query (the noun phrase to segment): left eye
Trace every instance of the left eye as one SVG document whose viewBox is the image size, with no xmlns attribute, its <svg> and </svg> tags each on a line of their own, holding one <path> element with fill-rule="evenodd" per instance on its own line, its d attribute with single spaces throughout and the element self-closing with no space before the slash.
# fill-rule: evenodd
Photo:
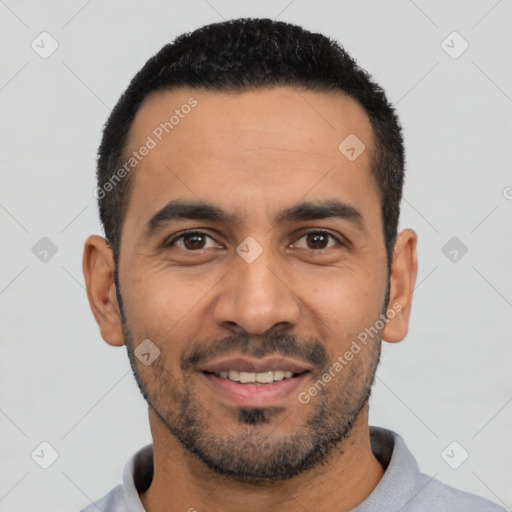
<svg viewBox="0 0 512 512">
<path fill-rule="evenodd" d="M 340 243 L 334 236 L 327 232 L 323 231 L 315 231 L 304 234 L 299 240 L 305 239 L 306 246 L 300 247 L 301 248 L 317 250 L 321 250 L 326 249 L 332 246 Z M 327 245 L 329 240 L 329 238 L 335 241 L 335 243 L 331 245 Z"/>
</svg>

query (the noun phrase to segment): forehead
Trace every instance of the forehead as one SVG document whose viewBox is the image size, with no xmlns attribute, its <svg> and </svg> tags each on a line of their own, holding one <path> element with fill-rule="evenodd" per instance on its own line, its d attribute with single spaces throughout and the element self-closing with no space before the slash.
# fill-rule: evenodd
<svg viewBox="0 0 512 512">
<path fill-rule="evenodd" d="M 338 154 L 338 143 L 349 133 L 357 134 L 371 147 L 373 134 L 370 121 L 362 106 L 354 99 L 342 93 L 312 91 L 284 86 L 269 88 L 261 88 L 240 92 L 221 92 L 203 89 L 183 88 L 156 91 L 147 96 L 140 107 L 132 124 L 128 140 L 128 146 L 135 145 L 150 134 L 161 149 L 173 139 L 177 144 L 189 146 L 201 141 L 203 153 L 224 151 L 226 146 L 234 150 L 254 149 L 253 136 L 258 135 L 257 143 L 268 142 L 267 149 L 300 151 L 299 144 L 305 144 L 304 151 L 311 154 L 312 145 L 318 148 L 317 153 L 329 158 Z M 236 138 L 237 148 L 232 147 L 233 137 Z"/>
<path fill-rule="evenodd" d="M 283 86 L 233 93 L 187 88 L 157 91 L 146 98 L 134 119 L 128 140 L 126 158 L 136 152 L 138 161 L 131 177 L 133 185 L 125 223 L 134 222 L 140 228 L 142 222 L 172 199 L 181 198 L 214 202 L 242 215 L 252 212 L 254 217 L 268 215 L 274 207 L 277 211 L 288 202 L 295 202 L 306 195 L 308 199 L 334 194 L 349 202 L 364 203 L 370 195 L 373 203 L 379 195 L 370 171 L 374 146 L 373 132 L 369 118 L 359 103 L 346 95 L 291 88 Z M 258 204 L 258 213 L 249 207 Z"/>
</svg>

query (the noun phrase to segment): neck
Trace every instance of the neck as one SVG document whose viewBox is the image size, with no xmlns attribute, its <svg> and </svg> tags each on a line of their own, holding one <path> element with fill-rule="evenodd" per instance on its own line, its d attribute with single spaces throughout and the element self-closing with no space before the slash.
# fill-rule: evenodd
<svg viewBox="0 0 512 512">
<path fill-rule="evenodd" d="M 234 512 L 242 509 L 247 512 L 258 512 L 278 509 L 282 512 L 294 512 L 299 508 L 321 512 L 335 510 L 341 512 L 350 511 L 366 499 L 376 487 L 385 472 L 371 450 L 368 422 L 368 406 L 361 411 L 350 433 L 329 456 L 326 461 L 288 480 L 260 484 L 241 483 L 216 474 L 194 455 L 184 449 L 150 407 L 149 412 L 154 451 L 154 476 L 149 489 L 140 496 L 144 509 L 149 512 L 164 510 L 171 512 L 185 511 Z"/>
</svg>

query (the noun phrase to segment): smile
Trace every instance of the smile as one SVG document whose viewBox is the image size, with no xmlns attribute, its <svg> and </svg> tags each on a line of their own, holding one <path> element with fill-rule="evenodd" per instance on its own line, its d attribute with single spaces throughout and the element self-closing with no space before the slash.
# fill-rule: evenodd
<svg viewBox="0 0 512 512">
<path fill-rule="evenodd" d="M 214 401 L 220 400 L 232 406 L 245 407 L 271 407 L 281 404 L 292 396 L 296 396 L 311 372 L 305 371 L 299 374 L 290 371 L 276 370 L 265 372 L 243 372 L 232 370 L 228 371 L 224 370 L 218 373 L 202 371 L 202 373 L 208 386 L 213 393 L 212 397 Z"/>
<path fill-rule="evenodd" d="M 279 370 L 259 372 L 257 373 L 234 370 L 227 371 L 222 371 L 214 374 L 219 377 L 235 382 L 245 383 L 251 383 L 268 384 L 273 382 L 291 378 L 296 375 L 292 371 Z"/>
</svg>

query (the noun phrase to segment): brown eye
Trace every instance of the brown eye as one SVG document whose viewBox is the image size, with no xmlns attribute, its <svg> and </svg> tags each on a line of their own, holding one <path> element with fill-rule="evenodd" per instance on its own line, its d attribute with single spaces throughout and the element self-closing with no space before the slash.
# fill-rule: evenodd
<svg viewBox="0 0 512 512">
<path fill-rule="evenodd" d="M 327 232 L 323 231 L 312 231 L 304 235 L 299 239 L 301 240 L 305 239 L 305 246 L 300 244 L 299 245 L 300 249 L 301 248 L 316 250 L 320 250 L 327 249 L 332 246 L 337 244 L 340 245 L 338 241 L 334 236 Z M 329 239 L 335 240 L 334 244 L 329 245 Z"/>
<path fill-rule="evenodd" d="M 183 239 L 184 246 L 188 249 L 192 250 L 197 249 L 202 249 L 204 245 L 205 241 L 205 236 L 201 234 L 191 234 L 184 236 Z"/>
<path fill-rule="evenodd" d="M 322 233 L 314 233 L 312 234 L 308 234 L 307 237 L 307 242 L 310 248 L 317 249 L 323 249 L 325 248 L 327 243 L 328 243 L 328 237 L 326 234 Z"/>
<path fill-rule="evenodd" d="M 208 248 L 210 247 L 206 246 L 209 238 L 213 243 L 214 242 L 212 238 L 206 234 L 202 232 L 189 232 L 178 236 L 168 243 L 169 246 L 175 246 L 182 249 L 189 251 L 200 250 Z M 217 247 L 216 243 L 209 246 L 212 247 Z"/>
</svg>

